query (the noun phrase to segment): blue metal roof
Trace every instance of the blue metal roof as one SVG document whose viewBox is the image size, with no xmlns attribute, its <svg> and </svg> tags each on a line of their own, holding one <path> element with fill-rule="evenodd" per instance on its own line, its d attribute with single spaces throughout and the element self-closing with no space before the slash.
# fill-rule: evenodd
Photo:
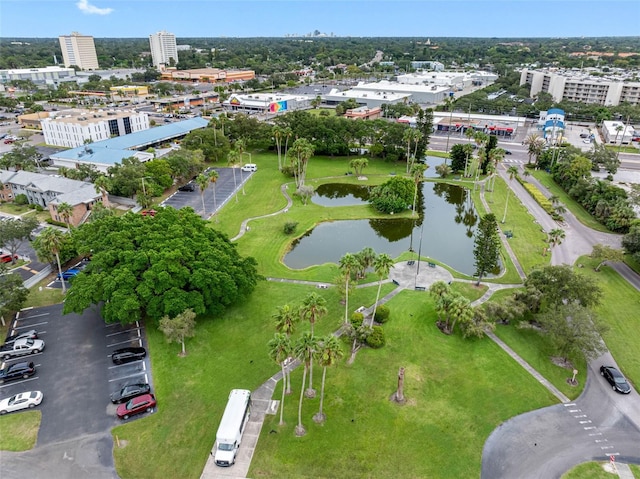
<svg viewBox="0 0 640 479">
<path fill-rule="evenodd" d="M 169 124 L 97 142 L 53 154 L 49 157 L 92 163 L 111 165 L 121 163 L 123 159 L 133 156 L 136 152 L 144 147 L 185 135 L 194 130 L 206 127 L 209 124 L 207 120 L 200 118 L 195 118 Z"/>
<path fill-rule="evenodd" d="M 559 114 L 564 116 L 565 114 L 564 110 L 557 108 L 552 108 L 547 111 L 547 116 L 554 114 Z"/>
</svg>

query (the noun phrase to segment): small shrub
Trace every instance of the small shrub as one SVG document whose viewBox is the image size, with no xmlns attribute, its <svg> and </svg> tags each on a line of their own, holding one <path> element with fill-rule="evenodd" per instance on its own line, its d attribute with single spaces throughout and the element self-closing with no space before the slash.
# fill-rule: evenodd
<svg viewBox="0 0 640 479">
<path fill-rule="evenodd" d="M 289 235 L 294 233 L 297 227 L 298 223 L 298 222 L 291 221 L 287 221 L 284 225 L 283 230 L 285 234 Z"/>
<path fill-rule="evenodd" d="M 372 348 L 377 349 L 382 348 L 386 343 L 383 327 L 379 326 L 374 326 L 370 335 L 367 336 L 366 341 L 367 345 Z"/>
<path fill-rule="evenodd" d="M 324 117 L 328 117 L 330 115 L 329 111 L 325 110 L 323 110 L 319 112 L 319 115 Z"/>
<path fill-rule="evenodd" d="M 40 212 L 44 211 L 44 209 L 41 205 L 37 204 L 36 204 L 34 208 L 36 211 Z"/>
<path fill-rule="evenodd" d="M 384 305 L 381 305 L 376 308 L 375 319 L 374 317 L 375 321 L 382 324 L 388 321 L 390 314 L 390 310 L 388 306 Z"/>
<path fill-rule="evenodd" d="M 350 321 L 354 329 L 358 329 L 362 325 L 364 320 L 364 316 L 363 314 L 358 312 L 354 312 L 351 316 Z"/>
<path fill-rule="evenodd" d="M 15 196 L 14 203 L 18 205 L 27 205 L 29 202 L 27 196 L 24 194 L 19 194 Z"/>
</svg>

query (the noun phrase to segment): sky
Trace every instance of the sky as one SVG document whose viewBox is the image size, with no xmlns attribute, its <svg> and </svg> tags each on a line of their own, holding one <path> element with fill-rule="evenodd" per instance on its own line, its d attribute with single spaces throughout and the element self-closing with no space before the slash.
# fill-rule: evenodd
<svg viewBox="0 0 640 479">
<path fill-rule="evenodd" d="M 161 30 L 174 33 L 179 41 L 180 37 L 281 37 L 293 34 L 303 35 L 315 31 L 338 36 L 377 37 L 527 37 L 640 36 L 640 0 L 495 0 L 491 1 L 435 0 L 392 1 L 388 0 L 252 0 L 12 0 L 0 0 L 0 37 L 26 37 L 53 38 L 75 31 L 98 38 L 111 37 L 144 37 Z"/>
</svg>

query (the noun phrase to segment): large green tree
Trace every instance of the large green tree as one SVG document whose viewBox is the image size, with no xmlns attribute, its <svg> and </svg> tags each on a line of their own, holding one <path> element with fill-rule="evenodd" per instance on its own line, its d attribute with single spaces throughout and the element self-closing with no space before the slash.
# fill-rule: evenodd
<svg viewBox="0 0 640 479">
<path fill-rule="evenodd" d="M 5 325 L 5 317 L 12 313 L 20 310 L 24 305 L 30 292 L 24 287 L 22 278 L 18 274 L 8 273 L 5 264 L 0 264 L 0 320 L 3 326 Z"/>
<path fill-rule="evenodd" d="M 525 281 L 525 287 L 534 289 L 540 292 L 544 309 L 574 303 L 590 308 L 598 305 L 602 296 L 602 292 L 595 281 L 591 278 L 574 271 L 572 267 L 568 265 L 548 266 L 532 271 Z"/>
<path fill-rule="evenodd" d="M 64 311 L 80 313 L 93 304 L 101 305 L 103 318 L 108 322 L 130 323 L 147 317 L 158 320 L 164 316 L 174 317 L 190 308 L 198 315 L 219 315 L 230 305 L 251 293 L 259 279 L 254 258 L 240 256 L 234 247 L 224 235 L 211 228 L 191 209 L 162 208 L 152 217 L 130 214 L 119 217 L 109 217 L 83 225 L 73 232 L 80 254 L 92 251 L 92 260 L 87 266 L 83 274 L 75 278 L 73 288 L 65 303 Z"/>
<path fill-rule="evenodd" d="M 30 236 L 33 231 L 38 225 L 38 221 L 35 217 L 27 216 L 22 219 L 8 219 L 0 222 L 0 247 L 4 248 L 9 251 L 12 257 L 16 255 L 19 248 L 24 242 L 30 239 Z"/>
<path fill-rule="evenodd" d="M 397 176 L 391 178 L 381 185 L 372 189 L 370 196 L 370 202 L 375 209 L 381 212 L 389 214 L 398 213 L 407 210 L 412 204 L 414 196 L 415 184 L 410 178 Z"/>
<path fill-rule="evenodd" d="M 500 242 L 497 223 L 494 214 L 490 213 L 481 217 L 474 240 L 474 251 L 475 265 L 476 269 L 475 274 L 478 277 L 477 284 L 478 286 L 483 276 L 497 268 L 499 264 L 500 250 Z"/>
</svg>

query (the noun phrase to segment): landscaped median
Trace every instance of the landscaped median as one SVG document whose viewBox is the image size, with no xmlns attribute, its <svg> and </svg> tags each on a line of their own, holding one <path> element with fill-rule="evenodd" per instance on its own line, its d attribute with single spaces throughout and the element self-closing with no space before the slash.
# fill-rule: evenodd
<svg viewBox="0 0 640 479">
<path fill-rule="evenodd" d="M 518 180 L 527 191 L 534 199 L 552 218 L 556 219 L 560 219 L 559 215 L 555 211 L 553 206 L 550 200 L 534 185 L 518 177 Z"/>
</svg>

